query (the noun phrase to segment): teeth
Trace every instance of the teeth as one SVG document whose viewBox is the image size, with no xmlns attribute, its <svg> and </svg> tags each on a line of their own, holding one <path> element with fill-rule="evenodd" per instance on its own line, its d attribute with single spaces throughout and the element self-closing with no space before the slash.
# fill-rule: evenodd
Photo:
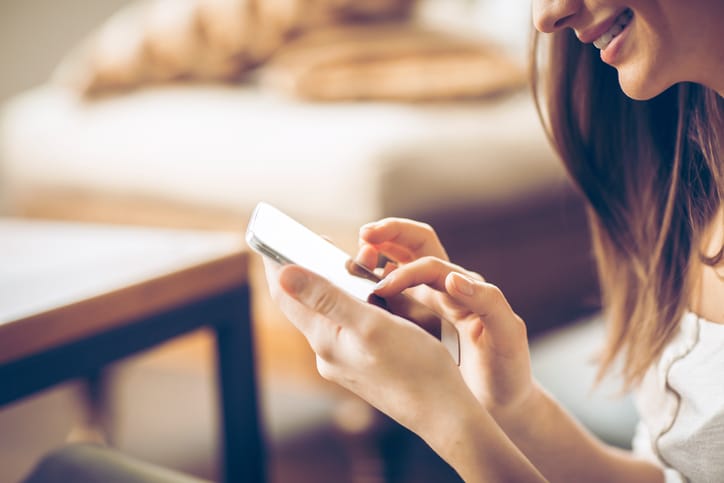
<svg viewBox="0 0 724 483">
<path fill-rule="evenodd" d="M 613 26 L 605 33 L 593 42 L 593 45 L 600 50 L 604 50 L 617 35 L 619 35 L 630 21 L 634 13 L 629 9 L 627 9 L 617 18 Z"/>
<path fill-rule="evenodd" d="M 609 44 L 614 37 L 612 33 L 608 32 L 604 34 L 595 41 L 594 42 L 594 46 L 602 50 Z"/>
</svg>

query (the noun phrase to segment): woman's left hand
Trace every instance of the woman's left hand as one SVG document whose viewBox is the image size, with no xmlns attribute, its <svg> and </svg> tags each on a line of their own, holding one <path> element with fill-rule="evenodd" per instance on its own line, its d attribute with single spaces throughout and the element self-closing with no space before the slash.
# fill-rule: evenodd
<svg viewBox="0 0 724 483">
<path fill-rule="evenodd" d="M 267 278 L 273 299 L 294 325 L 304 334 L 315 353 L 318 371 L 324 378 L 337 383 L 355 393 L 403 425 L 424 437 L 428 434 L 438 434 L 442 428 L 434 428 L 430 425 L 440 424 L 439 414 L 454 412 L 458 404 L 476 404 L 454 361 L 442 344 L 417 325 L 349 295 L 314 273 L 295 265 L 281 266 L 265 259 Z"/>
</svg>

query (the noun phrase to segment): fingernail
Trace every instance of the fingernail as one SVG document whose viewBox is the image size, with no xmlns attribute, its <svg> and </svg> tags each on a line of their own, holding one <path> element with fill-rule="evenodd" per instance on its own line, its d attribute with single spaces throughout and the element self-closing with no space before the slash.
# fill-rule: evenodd
<svg viewBox="0 0 724 483">
<path fill-rule="evenodd" d="M 474 286 L 472 280 L 462 275 L 455 273 L 453 273 L 452 281 L 455 289 L 463 295 L 468 296 L 473 295 L 474 291 Z"/>
<path fill-rule="evenodd" d="M 302 272 L 298 270 L 293 269 L 291 270 L 287 270 L 283 272 L 281 282 L 284 287 L 291 293 L 298 294 L 303 290 L 308 281 L 306 275 Z"/>
<path fill-rule="evenodd" d="M 385 287 L 390 284 L 391 279 L 390 277 L 386 277 L 381 280 L 375 285 L 374 290 L 375 291 L 379 290 Z"/>
</svg>

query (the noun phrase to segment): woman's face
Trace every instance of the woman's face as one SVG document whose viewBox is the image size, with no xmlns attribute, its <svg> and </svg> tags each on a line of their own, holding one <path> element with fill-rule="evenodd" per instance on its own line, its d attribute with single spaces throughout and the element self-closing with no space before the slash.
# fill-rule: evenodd
<svg viewBox="0 0 724 483">
<path fill-rule="evenodd" d="M 571 27 L 582 42 L 594 44 L 600 51 L 602 60 L 617 69 L 621 86 L 625 93 L 634 99 L 647 99 L 657 95 L 673 84 L 684 81 L 699 82 L 724 94 L 724 0 L 533 0 L 534 24 L 539 31 L 548 33 Z"/>
</svg>

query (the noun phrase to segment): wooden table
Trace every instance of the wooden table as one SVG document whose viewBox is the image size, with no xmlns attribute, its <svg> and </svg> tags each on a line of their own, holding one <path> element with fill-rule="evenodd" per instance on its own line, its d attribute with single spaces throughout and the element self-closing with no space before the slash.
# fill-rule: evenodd
<svg viewBox="0 0 724 483">
<path fill-rule="evenodd" d="M 132 228 L 0 218 L 0 406 L 64 381 L 91 375 L 107 364 L 199 328 L 208 327 L 215 331 L 217 348 L 217 368 L 222 419 L 222 473 L 228 482 L 265 480 L 264 451 L 260 431 L 247 280 L 248 259 L 240 234 Z"/>
</svg>

